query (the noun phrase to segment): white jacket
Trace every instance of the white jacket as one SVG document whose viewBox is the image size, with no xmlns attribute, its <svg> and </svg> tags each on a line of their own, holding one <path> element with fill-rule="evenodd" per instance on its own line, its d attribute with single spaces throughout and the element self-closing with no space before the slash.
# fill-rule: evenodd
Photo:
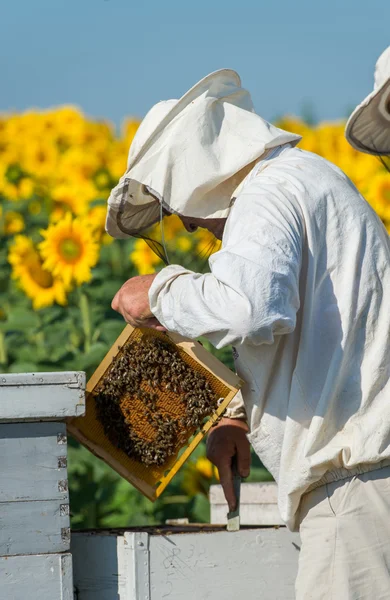
<svg viewBox="0 0 390 600">
<path fill-rule="evenodd" d="M 152 312 L 166 328 L 192 338 L 205 336 L 218 348 L 233 343 L 237 351 L 236 369 L 244 381 L 243 396 L 250 429 L 249 439 L 260 458 L 278 483 L 279 507 L 282 517 L 291 529 L 296 528 L 301 495 L 316 486 L 388 464 L 390 457 L 390 372 L 389 349 L 390 319 L 390 240 L 379 219 L 348 178 L 336 167 L 318 156 L 293 148 L 286 148 L 277 156 L 256 165 L 245 181 L 228 217 L 221 250 L 210 258 L 211 273 L 201 275 L 177 266 L 168 266 L 157 275 L 149 294 Z M 236 402 L 233 410 L 238 415 L 241 406 Z"/>
</svg>

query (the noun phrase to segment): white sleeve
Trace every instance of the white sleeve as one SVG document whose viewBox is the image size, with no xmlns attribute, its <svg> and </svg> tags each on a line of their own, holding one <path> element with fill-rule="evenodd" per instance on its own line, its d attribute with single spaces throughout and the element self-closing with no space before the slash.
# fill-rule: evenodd
<svg viewBox="0 0 390 600">
<path fill-rule="evenodd" d="M 294 330 L 299 302 L 299 278 L 301 262 L 303 230 L 302 219 L 297 201 L 282 185 L 266 178 L 259 178 L 251 183 L 237 199 L 231 211 L 225 229 L 222 249 L 210 258 L 211 273 L 199 274 L 174 265 L 165 268 L 156 276 L 149 293 L 151 311 L 167 329 L 193 339 L 205 335 L 217 349 L 232 344 L 272 344 L 276 335 L 286 334 Z"/>
<path fill-rule="evenodd" d="M 222 416 L 234 419 L 238 419 L 248 421 L 246 413 L 245 406 L 241 391 L 239 391 L 234 397 L 231 401 L 229 405 Z"/>
</svg>

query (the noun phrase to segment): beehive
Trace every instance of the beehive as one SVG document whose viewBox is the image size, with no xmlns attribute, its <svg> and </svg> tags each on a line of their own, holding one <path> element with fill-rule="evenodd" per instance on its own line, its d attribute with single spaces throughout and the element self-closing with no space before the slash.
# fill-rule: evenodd
<svg viewBox="0 0 390 600">
<path fill-rule="evenodd" d="M 87 384 L 86 416 L 68 420 L 68 430 L 72 435 L 97 456 L 103 460 L 151 500 L 156 500 L 211 427 L 221 416 L 241 385 L 240 379 L 198 343 L 173 333 L 163 333 L 150 329 L 135 329 L 127 325 Z"/>
</svg>

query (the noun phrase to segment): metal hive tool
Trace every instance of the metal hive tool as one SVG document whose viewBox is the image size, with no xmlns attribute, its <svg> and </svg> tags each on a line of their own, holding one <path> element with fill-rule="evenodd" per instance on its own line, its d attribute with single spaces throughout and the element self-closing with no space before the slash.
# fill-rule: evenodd
<svg viewBox="0 0 390 600">
<path fill-rule="evenodd" d="M 163 333 L 150 329 L 135 329 L 128 325 L 113 345 L 87 384 L 86 416 L 68 420 L 68 432 L 97 456 L 102 459 L 152 501 L 159 497 L 168 484 L 209 430 L 218 420 L 242 385 L 241 380 L 200 344 L 173 333 Z M 162 354 L 157 366 L 152 368 L 148 362 L 148 358 L 156 347 Z M 118 388 L 121 394 L 112 403 L 110 394 L 118 394 Z M 128 447 L 124 439 L 124 431 L 129 431 Z M 123 392 L 123 376 L 128 381 Z M 142 358 L 136 363 L 137 351 Z M 200 409 L 198 398 L 204 398 Z M 129 367 L 133 376 L 129 377 Z M 130 450 L 120 449 L 119 445 Z"/>
</svg>

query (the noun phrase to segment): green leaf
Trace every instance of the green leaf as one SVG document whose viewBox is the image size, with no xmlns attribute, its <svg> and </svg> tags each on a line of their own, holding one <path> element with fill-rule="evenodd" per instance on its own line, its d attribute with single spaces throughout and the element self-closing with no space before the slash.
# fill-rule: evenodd
<svg viewBox="0 0 390 600">
<path fill-rule="evenodd" d="M 40 314 L 41 314 L 42 324 L 47 325 L 61 319 L 63 321 L 66 314 L 66 309 L 62 307 L 57 306 L 53 306 L 43 310 Z"/>
<path fill-rule="evenodd" d="M 91 345 L 90 351 L 86 354 L 82 355 L 79 360 L 79 365 L 78 369 L 82 370 L 86 370 L 90 367 L 97 367 L 107 352 L 109 348 L 107 345 L 100 342 Z"/>
<path fill-rule="evenodd" d="M 252 465 L 251 470 L 249 477 L 245 479 L 245 482 L 257 482 L 272 481 L 274 480 L 271 474 L 263 467 L 253 467 Z"/>
<path fill-rule="evenodd" d="M 26 373 L 39 372 L 39 368 L 37 364 L 32 362 L 15 362 L 8 369 L 10 373 Z"/>
<path fill-rule="evenodd" d="M 12 331 L 20 331 L 33 330 L 39 326 L 40 322 L 38 315 L 32 311 L 25 310 L 21 308 L 13 308 L 10 313 L 8 317 L 7 321 L 0 323 L 0 327 L 3 331 L 7 332 Z"/>
<path fill-rule="evenodd" d="M 195 495 L 192 511 L 193 517 L 194 522 L 199 522 L 210 523 L 210 504 L 207 497 L 202 494 Z"/>
<path fill-rule="evenodd" d="M 122 319 L 109 319 L 99 325 L 100 332 L 100 337 L 106 342 L 111 345 L 112 345 L 115 340 L 120 334 L 123 330 L 126 324 Z"/>
</svg>

